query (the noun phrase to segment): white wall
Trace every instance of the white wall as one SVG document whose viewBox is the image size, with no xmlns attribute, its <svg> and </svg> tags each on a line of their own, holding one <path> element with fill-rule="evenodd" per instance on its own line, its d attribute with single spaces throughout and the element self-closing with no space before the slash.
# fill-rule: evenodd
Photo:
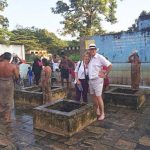
<svg viewBox="0 0 150 150">
<path fill-rule="evenodd" d="M 10 52 L 12 55 L 14 53 L 18 55 L 19 57 L 20 58 L 24 60 L 25 60 L 25 50 L 24 45 L 7 45 L 9 46 L 1 44 L 0 45 L 0 55 L 4 53 L 5 52 Z"/>
</svg>

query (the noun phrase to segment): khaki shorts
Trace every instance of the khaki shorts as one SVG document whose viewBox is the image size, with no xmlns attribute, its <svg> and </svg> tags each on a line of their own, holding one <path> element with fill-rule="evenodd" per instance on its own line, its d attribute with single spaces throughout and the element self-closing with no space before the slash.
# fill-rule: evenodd
<svg viewBox="0 0 150 150">
<path fill-rule="evenodd" d="M 102 94 L 103 86 L 103 82 L 104 82 L 103 78 L 97 78 L 95 79 L 91 79 L 89 80 L 89 84 L 90 94 L 95 94 L 97 96 L 101 96 Z"/>
</svg>

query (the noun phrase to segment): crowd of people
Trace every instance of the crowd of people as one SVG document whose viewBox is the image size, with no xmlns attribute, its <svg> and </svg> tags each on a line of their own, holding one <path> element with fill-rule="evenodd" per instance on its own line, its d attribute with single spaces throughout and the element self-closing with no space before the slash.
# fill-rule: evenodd
<svg viewBox="0 0 150 150">
<path fill-rule="evenodd" d="M 64 85 L 64 79 L 66 79 L 67 83 L 67 87 L 69 87 L 69 75 L 73 76 L 74 65 L 73 61 L 72 61 L 65 56 L 61 56 L 63 57 L 61 59 L 57 59 L 56 55 L 54 55 L 52 60 L 50 61 L 45 58 L 41 59 L 37 57 L 36 59 L 35 57 L 33 64 L 29 65 L 28 63 L 28 69 L 26 75 L 28 79 L 28 86 L 32 86 L 35 85 L 40 86 L 43 94 L 43 103 L 47 103 L 47 102 L 51 101 L 51 83 L 52 77 L 55 77 L 57 82 L 59 79 L 59 75 L 57 74 L 61 74 L 61 83 L 63 87 Z M 11 115 L 14 108 L 14 98 L 13 100 L 14 94 L 14 87 L 20 84 L 20 81 L 22 81 L 20 73 L 20 65 L 25 62 L 20 59 L 16 54 L 12 54 L 8 52 L 6 52 L 0 56 L 0 90 L 2 91 L 0 95 L 0 112 L 1 118 L 4 118 L 8 123 L 11 119 Z"/>
<path fill-rule="evenodd" d="M 52 56 L 51 62 L 45 58 L 41 59 L 39 58 L 35 58 L 33 64 L 28 67 L 27 75 L 28 79 L 29 86 L 35 85 L 40 86 L 43 94 L 43 102 L 44 104 L 51 101 L 51 83 L 54 76 L 56 84 L 60 77 L 60 82 L 63 87 L 66 79 L 66 85 L 69 90 L 69 85 L 70 79 L 74 82 L 75 86 L 76 96 L 75 100 L 79 102 L 88 103 L 88 91 L 91 95 L 94 103 L 97 116 L 98 120 L 102 120 L 105 118 L 103 96 L 102 95 L 104 91 L 108 89 L 109 85 L 109 80 L 108 75 L 112 68 L 112 65 L 110 61 L 102 55 L 96 53 L 97 49 L 95 44 L 90 44 L 88 49 L 83 55 L 81 60 L 75 63 L 63 54 L 59 60 L 56 54 Z M 1 90 L 0 99 L 0 113 L 1 117 L 8 122 L 11 120 L 11 116 L 14 106 L 14 102 L 13 98 L 14 96 L 14 86 L 20 78 L 19 69 L 19 65 L 24 62 L 16 55 L 11 55 L 10 53 L 6 52 L 0 56 L 0 92 Z M 138 55 L 135 51 L 128 58 L 131 63 L 131 88 L 135 89 L 139 88 L 139 84 L 140 76 L 136 75 L 140 73 L 140 60 Z"/>
</svg>

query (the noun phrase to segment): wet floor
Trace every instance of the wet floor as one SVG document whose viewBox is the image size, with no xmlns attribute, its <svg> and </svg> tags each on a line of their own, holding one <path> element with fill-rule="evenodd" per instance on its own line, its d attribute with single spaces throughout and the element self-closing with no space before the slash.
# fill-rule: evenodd
<svg viewBox="0 0 150 150">
<path fill-rule="evenodd" d="M 15 116 L 15 120 L 11 123 L 7 124 L 0 122 L 0 150 L 150 150 L 150 96 L 147 95 L 145 103 L 139 111 L 125 108 L 119 108 L 112 106 L 107 106 L 105 110 L 106 112 L 106 117 L 104 121 L 97 121 L 93 123 L 76 134 L 70 138 L 67 138 L 49 133 L 33 129 L 33 122 L 32 109 L 28 109 L 20 107 L 16 108 Z"/>
</svg>

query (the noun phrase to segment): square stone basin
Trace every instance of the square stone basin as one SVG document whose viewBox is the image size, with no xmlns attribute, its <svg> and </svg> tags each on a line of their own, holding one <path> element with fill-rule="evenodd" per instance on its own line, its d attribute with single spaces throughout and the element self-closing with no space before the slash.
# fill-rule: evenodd
<svg viewBox="0 0 150 150">
<path fill-rule="evenodd" d="M 62 100 L 64 99 L 48 103 L 44 105 L 34 108 L 33 123 L 35 129 L 39 129 L 48 132 L 69 137 L 76 133 L 96 120 L 96 115 L 95 113 L 93 104 L 82 104 L 82 103 L 71 100 Z"/>
<path fill-rule="evenodd" d="M 31 86 L 33 87 L 27 87 L 23 89 L 27 91 L 38 92 L 42 92 L 42 89 L 40 87 L 36 86 Z M 52 86 L 51 89 L 52 90 L 60 88 L 59 86 Z"/>
<path fill-rule="evenodd" d="M 22 106 L 26 105 L 27 107 L 27 105 L 32 107 L 36 107 L 42 105 L 43 105 L 43 97 L 42 92 L 40 87 L 36 86 L 31 86 L 33 87 L 27 87 L 23 89 L 16 89 L 15 92 L 15 96 L 14 94 L 15 100 L 15 104 L 18 105 L 24 105 Z M 59 99 L 62 99 L 66 97 L 66 89 L 60 86 L 54 86 L 52 87 L 51 88 L 51 95 L 52 93 L 51 101 L 55 101 Z"/>
<path fill-rule="evenodd" d="M 73 101 L 74 102 L 70 101 L 69 102 L 67 101 L 61 101 L 58 103 L 56 103 L 52 105 L 47 107 L 48 109 L 57 110 L 63 112 L 70 112 L 76 109 L 78 109 L 85 105 L 86 104 L 76 103 Z"/>
<path fill-rule="evenodd" d="M 105 92 L 104 93 L 104 103 L 109 104 L 115 105 L 118 106 L 124 106 L 136 109 L 138 109 L 143 105 L 145 101 L 145 97 L 144 93 L 141 89 L 135 90 L 134 90 L 130 88 L 124 88 L 121 87 L 117 88 L 113 88 Z"/>
</svg>

